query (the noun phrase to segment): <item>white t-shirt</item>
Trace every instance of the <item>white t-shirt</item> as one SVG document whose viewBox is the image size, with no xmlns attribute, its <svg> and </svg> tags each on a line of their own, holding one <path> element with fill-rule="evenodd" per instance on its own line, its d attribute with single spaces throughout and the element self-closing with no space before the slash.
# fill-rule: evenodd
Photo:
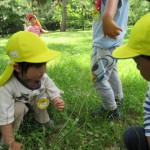
<svg viewBox="0 0 150 150">
<path fill-rule="evenodd" d="M 32 106 L 34 102 L 34 98 L 45 96 L 49 99 L 52 100 L 57 97 L 61 97 L 61 90 L 59 90 L 53 81 L 49 78 L 50 77 L 46 74 L 45 73 L 41 80 L 41 86 L 37 89 L 31 89 L 24 85 L 13 75 L 8 82 L 4 85 L 0 87 L 0 125 L 5 125 L 13 122 L 14 120 L 14 107 L 15 101 L 21 101 L 24 103 L 28 103 Z"/>
</svg>

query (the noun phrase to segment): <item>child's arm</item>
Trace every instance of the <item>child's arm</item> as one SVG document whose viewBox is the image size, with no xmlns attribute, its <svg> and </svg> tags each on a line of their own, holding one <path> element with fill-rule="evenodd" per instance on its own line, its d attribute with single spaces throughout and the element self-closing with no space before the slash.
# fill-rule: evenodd
<svg viewBox="0 0 150 150">
<path fill-rule="evenodd" d="M 150 137 L 148 136 L 147 137 L 148 144 L 149 146 L 149 150 L 150 148 Z"/>
<path fill-rule="evenodd" d="M 104 13 L 103 15 L 102 22 L 103 30 L 105 38 L 107 36 L 108 36 L 114 39 L 116 39 L 117 36 L 120 35 L 120 31 L 122 31 L 122 29 L 115 23 L 113 19 L 114 19 L 115 13 L 116 13 L 119 1 L 120 0 L 107 0 Z"/>
<path fill-rule="evenodd" d="M 65 103 L 64 102 L 61 98 L 61 94 L 64 94 L 62 93 L 64 92 L 59 89 L 58 88 L 55 84 L 51 78 L 49 78 L 49 77 L 46 73 L 44 76 L 45 78 L 45 82 L 44 80 L 45 84 L 46 88 L 47 88 L 47 92 L 50 97 L 50 98 L 52 101 L 55 107 L 60 111 L 62 111 L 64 108 Z"/>
<path fill-rule="evenodd" d="M 1 128 L 2 135 L 5 141 L 6 145 L 9 145 L 9 149 L 14 150 L 21 150 L 22 144 L 18 142 L 16 142 L 14 137 L 13 134 L 12 124 L 8 124 L 6 125 L 2 125 Z"/>
<path fill-rule="evenodd" d="M 24 26 L 24 30 L 27 31 L 28 29 L 29 28 L 25 25 L 27 24 L 23 24 Z"/>
<path fill-rule="evenodd" d="M 45 30 L 42 28 L 41 27 L 41 32 L 45 33 L 49 33 L 49 31 Z"/>
</svg>

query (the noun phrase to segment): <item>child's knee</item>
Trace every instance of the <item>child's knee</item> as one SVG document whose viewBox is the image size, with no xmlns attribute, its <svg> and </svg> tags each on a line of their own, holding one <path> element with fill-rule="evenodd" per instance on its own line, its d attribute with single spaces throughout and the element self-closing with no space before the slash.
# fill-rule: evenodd
<svg viewBox="0 0 150 150">
<path fill-rule="evenodd" d="M 131 127 L 127 129 L 124 134 L 124 140 L 125 146 L 129 149 L 134 148 L 135 149 L 139 147 L 140 146 L 141 148 L 140 141 L 141 138 L 143 143 L 145 137 L 144 132 L 144 131 L 143 127 Z"/>
<path fill-rule="evenodd" d="M 20 117 L 18 118 L 22 117 L 21 118 L 25 116 L 25 115 L 28 111 L 28 107 L 22 102 L 15 102 L 15 118 L 16 118 Z"/>
</svg>

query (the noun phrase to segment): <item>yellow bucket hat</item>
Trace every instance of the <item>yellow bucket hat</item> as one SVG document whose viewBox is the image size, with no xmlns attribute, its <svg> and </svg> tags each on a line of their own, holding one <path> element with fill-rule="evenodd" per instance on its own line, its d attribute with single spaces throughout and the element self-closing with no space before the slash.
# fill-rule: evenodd
<svg viewBox="0 0 150 150">
<path fill-rule="evenodd" d="M 54 59 L 55 58 L 59 55 L 60 55 L 60 52 L 55 51 L 48 48 L 43 40 L 32 32 L 23 31 L 19 31 L 11 36 L 7 43 L 6 48 L 7 55 L 8 55 L 10 59 L 6 68 L 2 75 L 0 77 L 0 86 L 1 86 L 7 82 L 11 76 L 14 70 L 13 64 L 18 62 L 22 62 L 37 63 L 47 62 Z"/>
<path fill-rule="evenodd" d="M 144 15 L 133 27 L 130 35 L 128 44 L 124 45 L 119 47 L 114 50 L 113 55 L 116 58 L 130 58 L 135 57 L 141 55 L 145 55 L 150 56 L 150 13 Z"/>
</svg>

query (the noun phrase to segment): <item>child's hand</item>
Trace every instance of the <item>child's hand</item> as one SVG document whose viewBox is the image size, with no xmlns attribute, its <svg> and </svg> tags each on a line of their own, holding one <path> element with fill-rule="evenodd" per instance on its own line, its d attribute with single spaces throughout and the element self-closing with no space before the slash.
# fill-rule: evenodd
<svg viewBox="0 0 150 150">
<path fill-rule="evenodd" d="M 24 30 L 27 30 L 27 28 L 26 24 L 22 24 L 24 25 Z"/>
<path fill-rule="evenodd" d="M 48 34 L 50 32 L 47 30 L 41 29 L 42 32 Z"/>
<path fill-rule="evenodd" d="M 24 27 L 27 27 L 26 24 L 23 24 Z"/>
<path fill-rule="evenodd" d="M 46 34 L 50 33 L 48 32 L 50 31 L 46 31 Z"/>
<path fill-rule="evenodd" d="M 58 97 L 53 100 L 54 102 L 55 107 L 60 111 L 63 111 L 64 107 L 64 103 L 65 104 L 63 100 L 60 98 Z"/>
<path fill-rule="evenodd" d="M 14 141 L 10 146 L 10 149 L 13 150 L 24 150 L 22 148 L 22 144 L 18 142 Z"/>
<path fill-rule="evenodd" d="M 111 38 L 116 39 L 119 34 L 120 36 L 120 32 L 122 32 L 122 29 L 112 20 L 108 21 L 110 20 L 104 20 L 103 23 L 103 30 L 105 38 L 107 36 L 109 36 Z"/>
</svg>

